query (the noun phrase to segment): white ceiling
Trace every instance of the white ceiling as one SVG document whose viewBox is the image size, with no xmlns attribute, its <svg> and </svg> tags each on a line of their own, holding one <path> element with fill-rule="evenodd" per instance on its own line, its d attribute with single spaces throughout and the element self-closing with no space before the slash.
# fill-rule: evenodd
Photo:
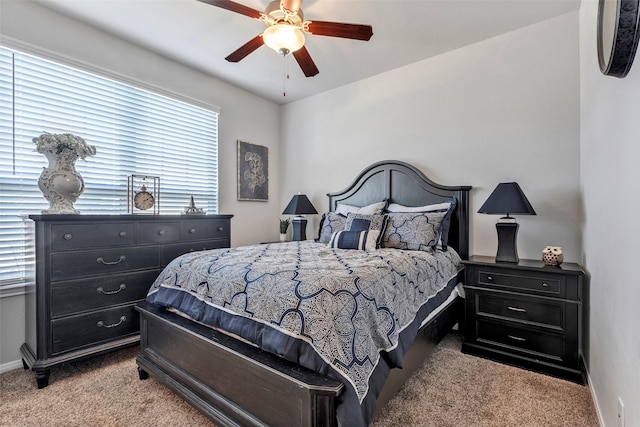
<svg viewBox="0 0 640 427">
<path fill-rule="evenodd" d="M 292 56 L 287 59 L 290 77 L 284 84 L 285 59 L 264 45 L 237 64 L 223 60 L 226 56 L 264 30 L 264 22 L 193 0 L 35 0 L 41 5 L 86 23 L 280 104 L 291 102 L 396 68 L 438 55 L 509 31 L 579 9 L 580 0 L 304 0 L 302 7 L 305 19 L 364 24 L 372 25 L 374 36 L 367 42 L 330 37 L 307 35 L 305 45 L 321 73 L 306 79 Z M 236 0 L 241 4 L 263 11 L 270 0 Z M 486 58 L 496 62 L 500 58 Z"/>
</svg>

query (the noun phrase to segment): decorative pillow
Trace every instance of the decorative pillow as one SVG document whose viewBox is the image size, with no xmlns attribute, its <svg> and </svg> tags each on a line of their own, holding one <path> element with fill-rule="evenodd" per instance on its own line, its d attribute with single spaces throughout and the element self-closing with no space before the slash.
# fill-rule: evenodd
<svg viewBox="0 0 640 427">
<path fill-rule="evenodd" d="M 454 211 L 457 204 L 457 199 L 454 197 L 445 202 L 441 203 L 416 207 L 411 207 L 393 203 L 388 206 L 386 210 L 388 212 L 399 212 L 403 213 L 420 212 L 447 212 L 441 223 L 441 235 L 438 247 L 443 250 L 447 250 L 448 244 L 448 239 L 452 213 Z"/>
<path fill-rule="evenodd" d="M 368 250 L 376 250 L 378 243 L 377 244 L 381 232 L 371 230 L 373 231 L 341 231 L 333 233 L 328 246 L 332 248 L 347 249 Z"/>
<path fill-rule="evenodd" d="M 345 204 L 337 204 L 335 212 L 341 214 L 346 215 L 349 213 L 356 213 L 363 214 L 367 215 L 382 214 L 387 204 L 386 200 L 380 202 L 374 203 L 363 207 L 359 207 Z"/>
<path fill-rule="evenodd" d="M 367 215 L 355 213 L 348 213 L 344 230 L 345 231 L 361 231 L 378 232 L 376 239 L 378 248 L 386 226 L 387 220 L 387 215 Z"/>
<path fill-rule="evenodd" d="M 422 206 L 412 207 L 394 203 L 389 204 L 385 211 L 389 212 L 405 213 L 416 212 L 426 212 L 441 211 L 445 211 L 450 208 L 451 201 L 447 201 L 442 203 Z M 455 201 L 455 198 L 450 199 Z"/>
<path fill-rule="evenodd" d="M 389 218 L 386 229 L 383 234 L 382 246 L 388 248 L 429 251 L 435 248 L 440 240 L 441 228 L 441 223 L 447 212 L 428 212 L 424 213 L 392 213 L 388 214 Z"/>
<path fill-rule="evenodd" d="M 332 212 L 326 212 L 323 216 L 320 222 L 318 242 L 323 243 L 327 243 L 330 241 L 332 234 L 338 231 L 343 231 L 345 227 L 346 221 L 346 216 Z"/>
</svg>

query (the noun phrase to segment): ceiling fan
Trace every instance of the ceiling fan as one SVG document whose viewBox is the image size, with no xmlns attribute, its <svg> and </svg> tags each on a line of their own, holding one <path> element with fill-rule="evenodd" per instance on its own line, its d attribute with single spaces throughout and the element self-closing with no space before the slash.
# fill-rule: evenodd
<svg viewBox="0 0 640 427">
<path fill-rule="evenodd" d="M 202 2 L 248 16 L 265 22 L 267 29 L 233 52 L 224 59 L 230 62 L 238 62 L 260 47 L 265 44 L 283 55 L 292 54 L 307 78 L 315 76 L 319 71 L 304 44 L 305 39 L 303 33 L 367 41 L 373 36 L 372 26 L 367 25 L 305 20 L 301 8 L 302 0 L 276 0 L 269 3 L 264 12 L 243 5 L 230 0 L 197 0 Z"/>
</svg>

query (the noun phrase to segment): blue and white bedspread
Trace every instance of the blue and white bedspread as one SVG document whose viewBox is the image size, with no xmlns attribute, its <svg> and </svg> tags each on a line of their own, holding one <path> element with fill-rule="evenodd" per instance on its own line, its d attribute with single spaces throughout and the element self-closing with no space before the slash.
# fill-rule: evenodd
<svg viewBox="0 0 640 427">
<path fill-rule="evenodd" d="M 357 397 L 357 403 L 361 404 L 369 392 L 370 379 L 383 354 L 389 367 L 401 366 L 406 345 L 399 338 L 403 330 L 421 320 L 416 317 L 421 308 L 456 276 L 461 267 L 460 257 L 454 250 L 429 252 L 386 249 L 368 252 L 353 250 L 332 249 L 324 244 L 306 241 L 251 246 L 189 253 L 173 260 L 160 275 L 150 289 L 147 300 L 158 305 L 177 309 L 197 321 L 235 334 L 270 352 L 280 355 L 303 366 L 339 379 L 352 389 L 344 398 Z M 353 418 L 351 413 L 349 423 L 367 424 L 369 415 Z"/>
</svg>

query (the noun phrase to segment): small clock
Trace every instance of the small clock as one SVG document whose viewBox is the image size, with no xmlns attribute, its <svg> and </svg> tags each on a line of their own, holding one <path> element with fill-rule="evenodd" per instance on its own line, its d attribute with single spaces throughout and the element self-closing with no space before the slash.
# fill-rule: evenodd
<svg viewBox="0 0 640 427">
<path fill-rule="evenodd" d="M 128 212 L 134 214 L 140 214 L 144 213 L 149 214 L 159 214 L 159 177 L 140 175 L 131 175 L 128 179 Z"/>
<path fill-rule="evenodd" d="M 145 185 L 142 185 L 140 191 L 135 194 L 134 199 L 134 205 L 137 209 L 144 210 L 148 210 L 154 206 L 155 199 L 152 193 L 148 192 Z"/>
</svg>

